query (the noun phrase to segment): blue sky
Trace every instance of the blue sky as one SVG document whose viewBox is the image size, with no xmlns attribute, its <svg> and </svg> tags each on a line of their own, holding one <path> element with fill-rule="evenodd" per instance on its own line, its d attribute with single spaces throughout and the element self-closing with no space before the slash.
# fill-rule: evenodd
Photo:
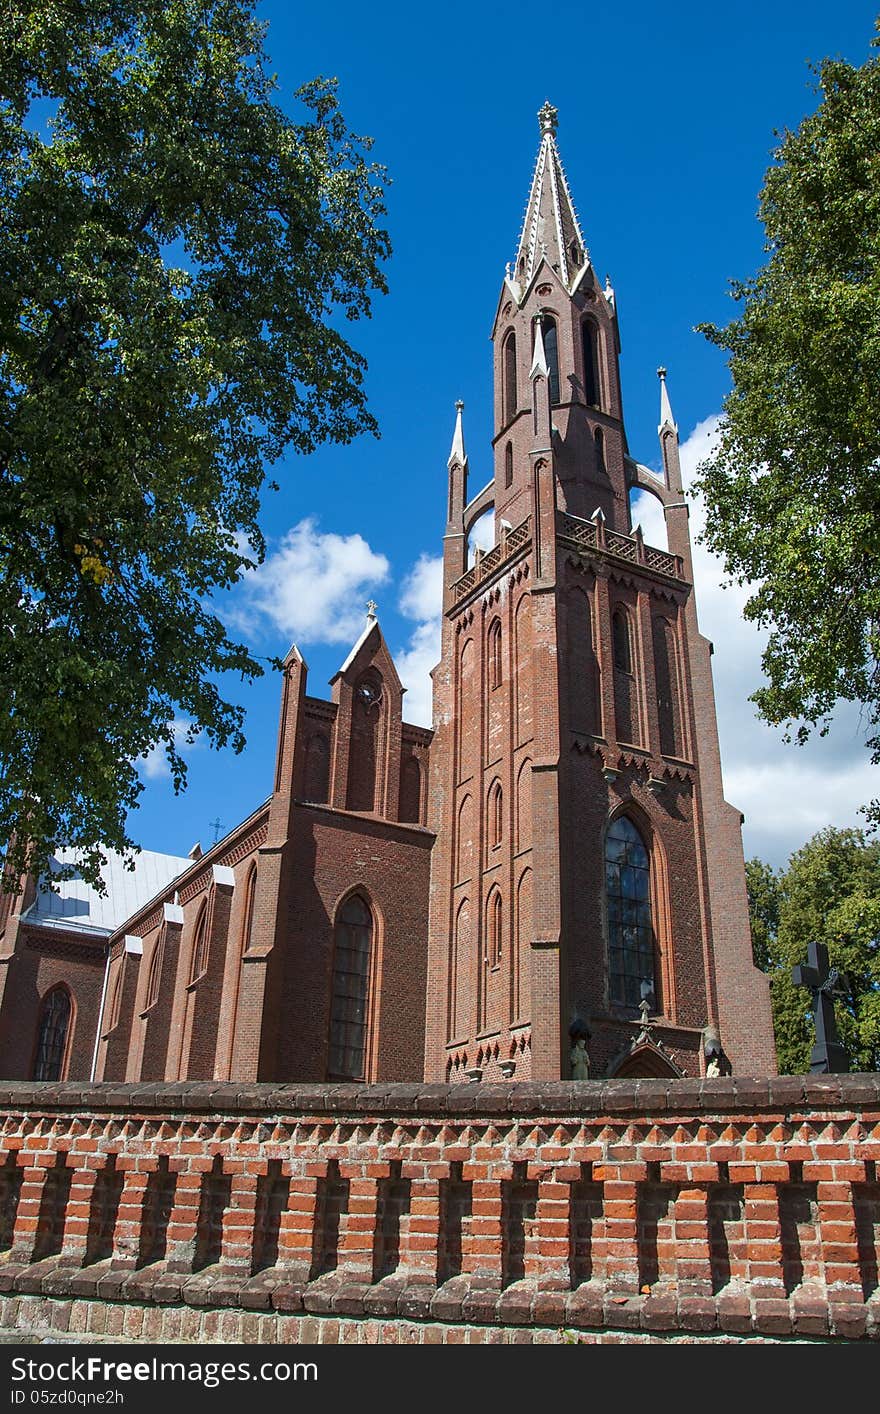
<svg viewBox="0 0 880 1414">
<path fill-rule="evenodd" d="M 658 467 L 656 366 L 664 363 L 689 468 L 704 453 L 729 380 L 724 360 L 693 328 L 700 321 L 726 322 L 733 313 L 726 282 L 751 275 L 763 259 L 756 199 L 778 130 L 795 126 L 816 101 L 807 62 L 833 53 L 860 64 L 868 57 L 875 12 L 870 4 L 781 0 L 724 7 L 692 3 L 608 5 L 447 4 L 442 12 L 400 4 L 315 6 L 266 0 L 259 7 L 284 103 L 300 84 L 319 74 L 338 77 L 342 110 L 351 129 L 374 138 L 373 157 L 389 169 L 390 294 L 377 300 L 372 321 L 348 327 L 369 362 L 368 394 L 383 435 L 286 461 L 274 471 L 282 489 L 267 494 L 262 521 L 270 544 L 267 565 L 218 608 L 258 654 L 282 654 L 295 638 L 309 665 L 309 691 L 320 697 L 362 625 L 364 601 L 374 596 L 386 636 L 401 665 L 413 720 L 427 719 L 427 671 L 435 656 L 439 555 L 454 401 L 463 397 L 473 492 L 490 477 L 491 351 L 488 336 L 506 260 L 513 260 L 538 144 L 537 110 L 547 98 L 559 108 L 559 149 L 594 265 L 615 286 L 621 323 L 624 405 L 631 453 Z M 745 849 L 780 864 L 821 825 L 857 823 L 856 806 L 880 788 L 868 763 L 857 711 L 843 710 L 830 737 L 805 749 L 782 746 L 781 733 L 759 725 L 746 697 L 759 683 L 760 639 L 740 618 L 742 592 L 718 590 L 719 569 L 699 555 L 698 605 L 703 629 L 712 637 L 727 796 L 746 812 Z M 189 788 L 176 798 L 158 756 L 144 764 L 145 790 L 129 824 L 134 838 L 146 848 L 179 854 L 235 827 L 271 790 L 279 684 L 274 674 L 242 692 L 249 744 L 242 756 L 188 748 Z M 645 514 L 646 539 L 663 544 L 662 533 Z"/>
</svg>

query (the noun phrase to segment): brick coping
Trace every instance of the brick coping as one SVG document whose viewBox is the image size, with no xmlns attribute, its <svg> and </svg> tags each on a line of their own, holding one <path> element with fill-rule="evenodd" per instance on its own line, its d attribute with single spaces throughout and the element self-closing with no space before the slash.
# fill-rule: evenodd
<svg viewBox="0 0 880 1414">
<path fill-rule="evenodd" d="M 0 1107 L 7 1110 L 172 1111 L 278 1113 L 316 1114 L 366 1112 L 401 1115 L 503 1115 L 522 1116 L 554 1114 L 592 1116 L 610 1112 L 663 1113 L 692 1113 L 777 1111 L 801 1107 L 859 1109 L 880 1105 L 880 1072 L 840 1075 L 614 1080 L 587 1082 L 564 1081 L 458 1085 L 413 1083 L 341 1084 L 318 1083 L 166 1082 L 106 1083 L 0 1081 Z"/>
</svg>

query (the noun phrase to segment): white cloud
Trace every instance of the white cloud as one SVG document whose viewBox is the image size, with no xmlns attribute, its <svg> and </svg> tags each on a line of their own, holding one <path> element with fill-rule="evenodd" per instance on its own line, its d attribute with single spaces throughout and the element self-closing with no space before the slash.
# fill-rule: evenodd
<svg viewBox="0 0 880 1414">
<path fill-rule="evenodd" d="M 400 610 L 407 617 L 417 621 L 406 647 L 395 656 L 396 669 L 407 692 L 404 704 L 404 718 L 413 724 L 431 727 L 432 721 L 432 687 L 430 673 L 440 658 L 442 609 L 442 558 L 422 554 L 404 582 L 399 603 Z"/>
<path fill-rule="evenodd" d="M 701 630 L 714 644 L 713 673 L 726 796 L 745 816 L 743 835 L 746 856 L 756 854 L 777 866 L 784 865 L 790 854 L 826 825 L 857 827 L 864 824 L 858 808 L 880 792 L 880 771 L 870 765 L 858 704 L 841 703 L 837 708 L 830 734 L 823 738 L 814 732 L 804 747 L 784 743 L 784 732 L 761 721 L 748 697 L 764 682 L 760 659 L 769 634 L 743 618 L 743 608 L 750 594 L 749 585 L 724 587 L 727 582 L 722 562 L 697 540 L 706 525 L 703 503 L 698 499 L 691 502 L 690 526 L 692 535 L 697 610 Z M 699 423 L 680 448 L 684 486 L 691 486 L 698 463 L 709 454 L 720 421 L 716 415 Z M 646 541 L 652 540 L 643 521 Z"/>
<path fill-rule="evenodd" d="M 165 742 L 159 742 L 137 762 L 138 767 L 147 780 L 157 780 L 170 777 L 170 772 Z M 170 724 L 176 749 L 182 754 L 197 747 L 201 744 L 198 737 L 191 741 L 186 740 L 192 724 L 186 719 L 176 718 Z"/>
<path fill-rule="evenodd" d="M 439 620 L 442 610 L 443 562 L 440 556 L 433 557 L 423 552 L 404 582 L 400 597 L 400 609 L 408 618 L 419 620 Z"/>
<path fill-rule="evenodd" d="M 287 638 L 301 643 L 349 643 L 356 638 L 363 627 L 364 603 L 370 592 L 389 578 L 389 562 L 385 556 L 374 551 L 359 533 L 345 535 L 321 531 L 312 516 L 292 527 L 259 567 L 245 575 L 238 593 L 238 602 L 229 617 L 240 627 L 252 627 L 255 620 L 268 623 Z"/>
</svg>

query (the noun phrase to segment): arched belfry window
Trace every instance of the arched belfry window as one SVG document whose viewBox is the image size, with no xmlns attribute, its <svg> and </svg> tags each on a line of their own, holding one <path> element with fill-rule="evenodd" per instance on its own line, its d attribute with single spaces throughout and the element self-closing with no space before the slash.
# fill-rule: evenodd
<svg viewBox="0 0 880 1414">
<path fill-rule="evenodd" d="M 609 994 L 611 1003 L 637 1009 L 642 997 L 642 982 L 646 983 L 655 995 L 655 1010 L 658 1005 L 655 982 L 655 956 L 650 897 L 650 856 L 640 833 L 630 818 L 622 814 L 610 824 L 606 837 L 605 864 L 609 966 Z"/>
<path fill-rule="evenodd" d="M 544 347 L 544 351 L 548 369 L 549 396 L 551 405 L 557 405 L 560 401 L 560 382 L 557 326 L 555 320 L 550 316 L 544 315 L 541 319 L 541 329 Z"/>
<path fill-rule="evenodd" d="M 585 319 L 582 324 L 582 337 L 584 372 L 584 390 L 585 400 L 588 405 L 598 407 L 600 403 L 600 390 L 597 350 L 597 330 L 591 319 Z"/>
<path fill-rule="evenodd" d="M 37 1034 L 37 1043 L 32 1078 L 37 1081 L 54 1081 L 62 1078 L 66 1053 L 71 1014 L 70 994 L 64 986 L 55 986 L 44 996 L 40 1010 Z"/>
<path fill-rule="evenodd" d="M 513 482 L 513 450 L 512 443 L 508 442 L 505 451 L 505 464 L 504 483 L 505 489 L 509 488 Z"/>
<path fill-rule="evenodd" d="M 518 403 L 517 388 L 517 360 L 515 332 L 511 330 L 504 341 L 503 350 L 503 419 L 505 424 L 511 421 L 517 410 Z"/>
<path fill-rule="evenodd" d="M 365 1078 L 374 925 L 371 910 L 362 896 L 354 893 L 343 905 L 338 916 L 335 931 L 333 976 L 328 1063 L 328 1078 L 361 1081 Z"/>
</svg>

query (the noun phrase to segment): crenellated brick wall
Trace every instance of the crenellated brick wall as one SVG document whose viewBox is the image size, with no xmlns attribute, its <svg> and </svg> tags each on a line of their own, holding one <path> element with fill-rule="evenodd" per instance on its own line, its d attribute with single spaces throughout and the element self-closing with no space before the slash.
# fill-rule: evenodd
<svg viewBox="0 0 880 1414">
<path fill-rule="evenodd" d="M 158 1340 L 421 1342 L 870 1339 L 880 1334 L 878 1272 L 880 1233 L 880 1075 L 485 1085 L 242 1085 L 217 1083 L 0 1085 L 0 1326 Z"/>
</svg>

